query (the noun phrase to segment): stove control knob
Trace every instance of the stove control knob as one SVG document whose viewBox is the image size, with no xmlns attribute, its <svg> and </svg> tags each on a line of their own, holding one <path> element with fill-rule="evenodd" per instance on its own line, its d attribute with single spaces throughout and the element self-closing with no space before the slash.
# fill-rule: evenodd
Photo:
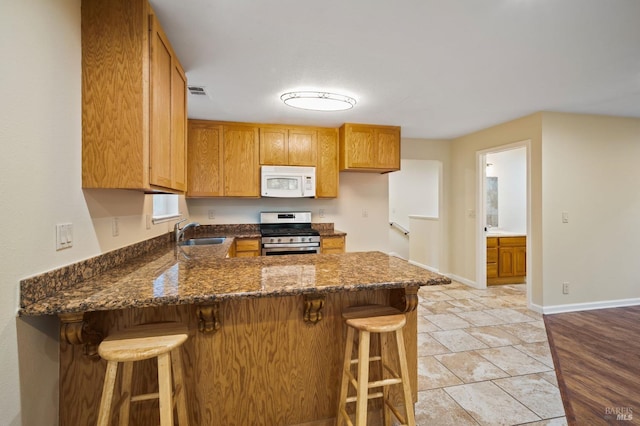
<svg viewBox="0 0 640 426">
<path fill-rule="evenodd" d="M 280 237 L 279 239 L 278 237 L 277 242 L 280 243 L 281 241 Z"/>
<path fill-rule="evenodd" d="M 275 240 L 276 239 L 272 238 L 270 239 L 270 243 L 273 243 Z"/>
<path fill-rule="evenodd" d="M 291 244 L 294 240 L 294 238 L 290 238 L 289 242 L 290 240 Z"/>
</svg>

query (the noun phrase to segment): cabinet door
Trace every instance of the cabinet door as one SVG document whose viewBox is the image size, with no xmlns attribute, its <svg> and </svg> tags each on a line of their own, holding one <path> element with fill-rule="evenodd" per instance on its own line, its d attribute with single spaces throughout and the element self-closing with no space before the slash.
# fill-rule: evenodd
<svg viewBox="0 0 640 426">
<path fill-rule="evenodd" d="M 288 164 L 298 166 L 316 166 L 317 152 L 317 131 L 313 129 L 290 129 L 288 133 Z"/>
<path fill-rule="evenodd" d="M 347 142 L 345 147 L 346 161 L 345 168 L 369 168 L 373 167 L 372 160 L 374 156 L 375 148 L 374 150 L 375 133 L 373 129 L 369 127 L 357 126 L 347 126 L 345 130 L 345 137 Z"/>
<path fill-rule="evenodd" d="M 150 119 L 150 134 L 149 147 L 150 151 L 149 178 L 150 184 L 167 188 L 171 188 L 172 178 L 171 151 L 172 147 L 171 138 L 171 93 L 172 71 L 172 55 L 169 43 L 154 15 L 151 15 L 150 50 L 150 109 L 149 113 Z"/>
<path fill-rule="evenodd" d="M 316 175 L 316 197 L 321 198 L 333 198 L 338 197 L 339 178 L 338 163 L 338 134 L 336 129 L 318 129 L 318 149 Z"/>
<path fill-rule="evenodd" d="M 188 128 L 188 186 L 187 196 L 194 197 L 223 196 L 222 171 L 222 139 L 223 129 L 221 125 L 210 124 L 205 122 L 198 122 L 190 121 Z"/>
<path fill-rule="evenodd" d="M 288 131 L 284 128 L 260 128 L 260 164 L 269 165 L 287 165 L 288 163 L 287 153 L 288 141 Z"/>
<path fill-rule="evenodd" d="M 224 193 L 225 196 L 259 197 L 260 193 L 259 156 L 259 133 L 258 128 L 250 126 L 234 125 L 225 125 L 223 128 L 223 149 L 224 167 L 223 171 Z"/>
<path fill-rule="evenodd" d="M 321 252 L 324 254 L 341 253 L 345 252 L 345 236 L 338 236 L 336 237 L 322 237 L 321 244 Z"/>
<path fill-rule="evenodd" d="M 187 188 L 187 172 L 186 167 L 187 145 L 186 137 L 187 133 L 186 77 L 182 68 L 178 62 L 174 59 L 172 69 L 171 98 L 171 113 L 172 117 L 171 136 L 172 147 L 171 152 L 171 161 L 173 169 L 172 178 L 172 188 L 184 192 Z"/>
<path fill-rule="evenodd" d="M 388 129 L 375 129 L 375 137 L 377 149 L 375 157 L 375 167 L 383 169 L 391 169 L 400 170 L 400 134 L 399 129 L 393 128 Z"/>
<path fill-rule="evenodd" d="M 514 276 L 526 276 L 526 247 L 514 247 Z"/>
<path fill-rule="evenodd" d="M 499 277 L 509 277 L 514 276 L 514 247 L 500 247 L 498 250 L 499 259 L 498 264 L 498 273 Z"/>
</svg>

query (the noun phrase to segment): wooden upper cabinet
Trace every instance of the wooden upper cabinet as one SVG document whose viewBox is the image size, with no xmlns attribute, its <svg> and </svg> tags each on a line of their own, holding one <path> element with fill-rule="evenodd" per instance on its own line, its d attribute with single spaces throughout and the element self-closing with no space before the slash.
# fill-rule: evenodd
<svg viewBox="0 0 640 426">
<path fill-rule="evenodd" d="M 133 189 L 155 192 L 183 192 L 186 188 L 186 78 L 178 59 L 146 0 L 82 0 L 81 12 L 82 16 L 82 163 L 83 188 L 110 188 Z"/>
<path fill-rule="evenodd" d="M 338 129 L 252 124 L 254 123 L 223 122 L 200 120 L 188 120 L 188 197 L 260 197 L 260 164 L 279 165 L 316 166 L 316 198 L 334 198 L 338 196 L 339 173 L 338 168 L 338 156 L 339 150 Z"/>
<path fill-rule="evenodd" d="M 223 175 L 224 195 L 236 197 L 260 197 L 260 191 L 259 136 L 259 132 L 257 127 L 245 125 L 223 125 L 223 132 L 222 150 L 223 154 Z"/>
<path fill-rule="evenodd" d="M 222 150 L 222 144 L 223 126 L 205 121 L 189 120 L 188 129 L 188 184 L 187 197 L 209 197 L 224 196 L 224 191 L 222 180 L 223 159 Z"/>
<path fill-rule="evenodd" d="M 338 161 L 338 133 L 337 129 L 318 129 L 316 179 L 316 198 L 334 198 L 338 197 L 339 180 Z"/>
<path fill-rule="evenodd" d="M 310 128 L 291 128 L 283 127 L 267 126 L 265 127 L 260 127 L 260 164 L 267 165 L 316 166 L 317 150 L 317 133 L 316 129 Z"/>
<path fill-rule="evenodd" d="M 357 124 L 347 123 L 340 127 L 339 135 L 340 139 L 340 159 L 339 163 L 340 171 L 352 171 L 375 172 L 381 173 L 395 171 L 400 169 L 400 127 Z"/>
<path fill-rule="evenodd" d="M 298 128 L 289 130 L 288 145 L 288 164 L 298 166 L 317 166 L 317 129 L 304 129 Z"/>
<path fill-rule="evenodd" d="M 288 165 L 288 130 L 284 128 L 273 127 L 265 128 L 260 127 L 260 164 L 271 165 Z"/>
<path fill-rule="evenodd" d="M 258 160 L 258 128 L 253 126 L 202 120 L 188 120 L 188 197 L 260 197 L 260 170 Z"/>
</svg>

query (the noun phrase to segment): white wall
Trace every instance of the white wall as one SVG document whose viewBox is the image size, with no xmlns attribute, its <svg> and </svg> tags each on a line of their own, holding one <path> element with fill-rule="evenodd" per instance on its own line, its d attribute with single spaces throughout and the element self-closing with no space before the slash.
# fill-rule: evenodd
<svg viewBox="0 0 640 426">
<path fill-rule="evenodd" d="M 544 231 L 543 264 L 544 302 L 545 308 L 558 310 L 605 306 L 612 304 L 640 303 L 640 187 L 640 119 L 555 113 L 543 113 L 543 211 Z M 564 280 L 570 283 L 569 295 L 561 294 Z M 569 223 L 562 223 L 562 212 L 568 212 Z"/>
<path fill-rule="evenodd" d="M 486 161 L 492 164 L 487 170 L 487 176 L 494 176 L 498 178 L 498 219 L 499 217 L 498 229 L 503 231 L 526 234 L 527 229 L 526 216 L 527 175 L 526 170 L 527 165 L 526 148 L 518 148 L 487 154 Z"/>
</svg>

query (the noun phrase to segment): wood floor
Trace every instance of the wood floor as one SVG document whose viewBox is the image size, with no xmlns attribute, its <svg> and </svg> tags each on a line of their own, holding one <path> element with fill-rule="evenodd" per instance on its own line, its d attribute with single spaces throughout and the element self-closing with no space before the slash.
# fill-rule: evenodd
<svg viewBox="0 0 640 426">
<path fill-rule="evenodd" d="M 617 308 L 549 315 L 545 315 L 544 319 L 567 419 L 569 425 L 608 425 L 612 424 L 629 425 L 633 424 L 640 425 L 640 306 Z"/>
</svg>

